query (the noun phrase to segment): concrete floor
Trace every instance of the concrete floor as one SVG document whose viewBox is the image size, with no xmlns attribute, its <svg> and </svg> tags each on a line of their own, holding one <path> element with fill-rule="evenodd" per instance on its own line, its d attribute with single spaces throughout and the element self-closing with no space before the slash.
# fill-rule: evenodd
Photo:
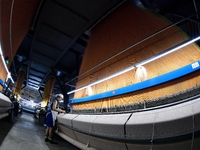
<svg viewBox="0 0 200 150">
<path fill-rule="evenodd" d="M 59 143 L 57 144 L 50 144 L 49 142 L 45 142 L 44 139 L 45 133 L 45 129 L 43 126 L 38 123 L 38 119 L 33 116 L 35 115 L 27 112 L 22 112 L 22 114 L 18 115 L 19 116 L 15 118 L 14 124 L 9 123 L 6 119 L 1 119 L 0 122 L 0 150 L 79 150 L 79 149 L 75 147 L 60 137 L 58 135 L 54 134 L 54 140 Z"/>
</svg>

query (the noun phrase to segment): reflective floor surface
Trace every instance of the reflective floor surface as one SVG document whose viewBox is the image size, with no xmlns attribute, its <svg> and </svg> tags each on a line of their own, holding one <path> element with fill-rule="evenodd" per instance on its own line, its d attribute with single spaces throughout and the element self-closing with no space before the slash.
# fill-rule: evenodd
<svg viewBox="0 0 200 150">
<path fill-rule="evenodd" d="M 44 141 L 45 134 L 45 130 L 44 126 L 40 125 L 38 119 L 33 116 L 35 115 L 27 112 L 23 112 L 23 113 L 18 115 L 14 120 L 13 124 L 8 122 L 5 118 L 0 120 L 0 150 L 79 150 L 79 149 L 75 147 L 60 137 L 58 135 L 54 134 L 54 140 L 59 143 L 57 144 L 53 144 Z"/>
</svg>

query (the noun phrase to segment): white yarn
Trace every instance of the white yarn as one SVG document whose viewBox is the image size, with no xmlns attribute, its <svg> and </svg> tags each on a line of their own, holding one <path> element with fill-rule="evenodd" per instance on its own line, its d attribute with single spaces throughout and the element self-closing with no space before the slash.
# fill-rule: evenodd
<svg viewBox="0 0 200 150">
<path fill-rule="evenodd" d="M 136 77 L 142 81 L 146 79 L 147 77 L 147 72 L 145 68 L 146 67 L 140 66 L 138 66 L 136 72 Z"/>
<path fill-rule="evenodd" d="M 90 96 L 91 94 L 92 96 L 93 92 L 91 86 L 88 86 L 86 90 L 86 94 Z"/>
</svg>

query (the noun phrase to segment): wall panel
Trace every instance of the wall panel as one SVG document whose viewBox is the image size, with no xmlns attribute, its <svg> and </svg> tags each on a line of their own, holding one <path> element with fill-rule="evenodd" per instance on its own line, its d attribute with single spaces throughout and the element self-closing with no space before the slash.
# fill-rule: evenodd
<svg viewBox="0 0 200 150">
<path fill-rule="evenodd" d="M 146 10 L 137 7 L 132 4 L 127 2 L 112 13 L 94 28 L 92 29 L 90 38 L 85 52 L 80 71 L 81 74 L 123 50 L 133 44 L 163 28 L 171 24 L 159 16 L 158 16 Z M 124 52 L 87 73 L 79 78 L 77 84 L 77 88 L 83 86 L 119 71 L 144 60 L 172 47 L 188 39 L 188 37 L 181 30 L 176 27 L 172 27 L 129 49 L 128 51 Z M 102 108 L 107 107 L 130 104 L 158 98 L 160 97 L 164 97 L 184 91 L 191 88 L 195 85 L 195 86 L 200 84 L 196 81 L 200 78 L 198 73 L 194 73 L 192 78 L 190 74 L 189 76 L 173 81 L 147 89 L 124 95 L 107 99 L 104 99 L 92 102 L 73 105 L 74 109 Z M 144 66 L 148 73 L 147 79 L 150 79 L 185 66 L 195 61 L 200 59 L 199 49 L 194 43 L 188 46 L 152 62 Z M 104 92 L 136 83 L 141 81 L 135 77 L 135 69 L 126 73 L 96 85 L 92 86 L 93 92 L 95 94 Z M 74 98 L 80 98 L 86 96 L 86 90 L 83 90 L 76 92 Z"/>
<path fill-rule="evenodd" d="M 0 0 L 0 45 L 3 52 L 4 57 L 8 56 L 11 63 L 13 59 L 16 52 L 17 52 L 18 48 L 26 34 L 29 30 L 33 23 L 40 1 L 41 0 L 28 1 L 30 0 Z M 3 65 L 0 65 L 1 69 L 0 77 L 3 80 L 7 79 L 6 78 L 7 73 Z M 9 64 L 8 67 L 9 69 Z"/>
</svg>

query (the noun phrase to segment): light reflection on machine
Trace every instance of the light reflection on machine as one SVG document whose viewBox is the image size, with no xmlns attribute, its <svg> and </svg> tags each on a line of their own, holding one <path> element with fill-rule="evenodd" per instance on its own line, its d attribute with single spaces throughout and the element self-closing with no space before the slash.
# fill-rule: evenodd
<svg viewBox="0 0 200 150">
<path fill-rule="evenodd" d="M 20 101 L 21 107 L 22 105 L 22 110 L 23 110 L 33 113 L 37 113 L 35 112 L 39 109 L 40 111 L 41 105 L 40 103 L 36 103 L 32 100 L 28 101 L 30 100 L 21 99 Z"/>
<path fill-rule="evenodd" d="M 19 102 L 19 106 L 18 113 L 22 113 L 22 106 Z"/>
</svg>

